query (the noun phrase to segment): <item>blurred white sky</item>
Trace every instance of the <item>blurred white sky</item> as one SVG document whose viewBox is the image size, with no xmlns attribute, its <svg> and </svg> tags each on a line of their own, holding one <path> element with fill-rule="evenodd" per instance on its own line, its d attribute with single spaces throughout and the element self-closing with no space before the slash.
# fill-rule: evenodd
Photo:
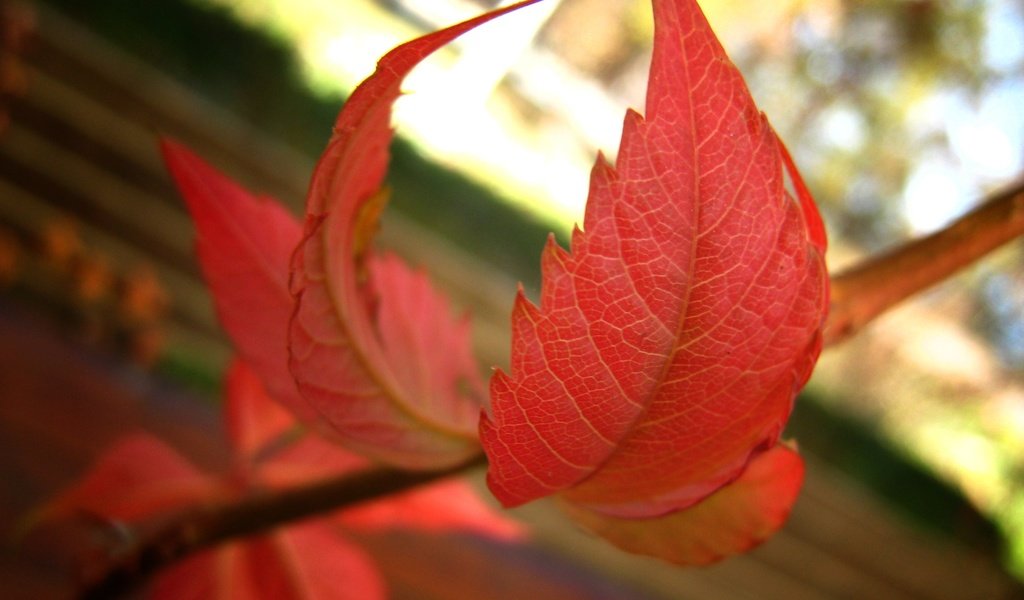
<svg viewBox="0 0 1024 600">
<path fill-rule="evenodd" d="M 925 98 L 918 109 L 922 126 L 941 127 L 950 140 L 952 155 L 930 154 L 922 159 L 907 181 L 903 201 L 906 219 L 915 233 L 923 233 L 937 230 L 967 210 L 984 191 L 1012 179 L 1024 169 L 1024 81 L 1019 78 L 1009 78 L 984 93 L 979 102 L 972 102 L 962 93 L 947 91 Z M 994 0 L 985 6 L 984 60 L 987 67 L 998 73 L 1008 75 L 1024 62 L 1024 10 L 1021 3 L 1010 0 Z"/>
</svg>

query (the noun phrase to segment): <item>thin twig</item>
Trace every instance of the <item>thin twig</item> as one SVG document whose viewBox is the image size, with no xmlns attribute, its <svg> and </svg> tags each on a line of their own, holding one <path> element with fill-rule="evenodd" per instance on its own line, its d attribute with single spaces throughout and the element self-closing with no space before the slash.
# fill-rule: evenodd
<svg viewBox="0 0 1024 600">
<path fill-rule="evenodd" d="M 486 457 L 481 453 L 461 465 L 439 471 L 411 472 L 385 468 L 378 468 L 286 490 L 261 493 L 236 502 L 196 507 L 167 519 L 147 533 L 139 533 L 131 547 L 109 553 L 111 564 L 100 566 L 100 571 L 83 584 L 79 597 L 83 599 L 107 599 L 120 596 L 141 585 L 156 571 L 190 554 L 228 540 L 264 532 L 279 525 L 355 505 L 362 502 L 418 487 L 486 464 Z"/>
<path fill-rule="evenodd" d="M 869 259 L 849 269 L 831 277 L 832 302 L 824 334 L 826 346 L 834 345 L 856 334 L 870 321 L 908 297 L 944 280 L 998 247 L 1024 234 L 1024 178 L 992 197 L 970 212 L 938 232 L 907 243 L 891 251 Z"/>
</svg>

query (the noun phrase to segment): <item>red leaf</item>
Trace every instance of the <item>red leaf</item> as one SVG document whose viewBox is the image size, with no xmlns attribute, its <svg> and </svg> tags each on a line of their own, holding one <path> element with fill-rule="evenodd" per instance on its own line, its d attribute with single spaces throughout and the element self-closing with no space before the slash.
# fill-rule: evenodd
<svg viewBox="0 0 1024 600">
<path fill-rule="evenodd" d="M 384 497 L 340 511 L 337 515 L 338 522 L 353 529 L 368 530 L 391 529 L 408 529 L 427 532 L 464 531 L 508 541 L 523 539 L 523 528 L 519 523 L 500 514 L 482 501 L 474 489 L 465 480 L 456 478 L 444 480 L 399 494 Z M 277 488 L 293 487 L 361 470 L 371 466 L 367 460 L 313 434 L 309 434 L 280 451 L 271 458 L 259 464 L 257 473 L 260 483 Z"/>
<path fill-rule="evenodd" d="M 159 573 L 154 580 L 149 595 L 150 600 L 230 600 L 234 598 L 253 597 L 258 592 L 255 585 L 247 579 L 244 545 L 239 543 L 231 543 L 190 556 Z"/>
<path fill-rule="evenodd" d="M 288 527 L 275 533 L 225 545 L 190 558 L 160 575 L 154 585 L 152 597 L 179 600 L 216 598 L 291 599 L 373 599 L 386 597 L 382 581 L 374 565 L 364 553 L 332 528 L 328 522 L 321 520 Z M 108 519 L 135 522 L 173 510 L 204 503 L 222 501 L 234 496 L 234 481 L 205 476 L 158 439 L 146 434 L 135 434 L 124 438 L 101 456 L 90 472 L 41 511 L 43 518 L 73 517 L 84 513 Z M 337 462 L 320 463 L 321 455 L 306 451 L 304 458 L 315 461 L 311 471 L 323 475 L 326 468 L 338 466 Z M 345 452 L 339 448 L 319 439 L 320 447 Z M 363 459 L 347 454 L 352 460 L 366 463 Z M 258 480 L 263 482 L 262 472 L 255 471 Z M 300 454 L 290 454 L 291 459 L 296 460 Z"/>
<path fill-rule="evenodd" d="M 410 271 L 395 255 L 372 256 L 369 265 L 373 288 L 380 290 L 377 311 L 377 326 L 380 345 L 386 361 L 410 398 L 415 398 L 420 411 L 425 415 L 444 415 L 453 422 L 471 425 L 474 439 L 480 412 L 480 400 L 485 397 L 484 387 L 470 344 L 470 323 L 468 318 L 452 319 L 446 300 L 432 290 L 429 281 L 423 273 Z M 468 393 L 463 401 L 450 401 Z"/>
<path fill-rule="evenodd" d="M 371 463 L 310 431 L 298 439 L 281 439 L 296 421 L 271 400 L 255 373 L 240 360 L 230 367 L 225 388 L 224 419 L 242 468 L 217 478 L 204 475 L 161 441 L 147 434 L 129 435 L 106 452 L 83 479 L 41 511 L 41 518 L 73 517 L 85 513 L 105 518 L 135 522 L 186 506 L 226 500 L 264 486 L 278 488 L 304 484 L 366 468 Z M 382 581 L 370 559 L 339 532 L 331 520 L 320 519 L 242 541 L 226 544 L 188 559 L 157 576 L 151 597 L 180 600 L 213 598 L 320 599 L 372 599 L 386 597 Z M 470 531 L 506 540 L 521 539 L 521 528 L 513 521 L 502 518 L 481 501 L 463 480 L 448 480 L 410 492 L 364 504 L 339 514 L 338 522 L 358 529 L 409 528 L 424 531 Z"/>
<path fill-rule="evenodd" d="M 309 433 L 276 452 L 273 456 L 258 464 L 258 475 L 260 482 L 270 486 L 281 488 L 296 486 L 365 469 L 372 464 L 367 459 L 348 450 L 313 433 Z"/>
<path fill-rule="evenodd" d="M 694 506 L 665 516 L 646 519 L 618 519 L 569 504 L 564 506 L 578 522 L 626 551 L 658 557 L 677 564 L 690 565 L 706 565 L 753 548 L 767 539 L 779 529 L 787 518 L 797 498 L 804 476 L 803 461 L 796 452 L 782 445 L 755 457 L 738 479 L 724 486 Z"/>
<path fill-rule="evenodd" d="M 782 146 L 714 36 L 696 3 L 690 0 L 654 0 L 655 38 L 645 117 L 628 112 L 616 168 L 600 157 L 593 171 L 583 231 L 574 231 L 570 253 L 550 242 L 542 257 L 543 285 L 539 309 L 519 294 L 513 311 L 512 376 L 497 372 L 491 382 L 492 412 L 481 421 L 481 438 L 491 463 L 487 483 L 502 502 L 510 507 L 558 491 L 569 501 L 612 517 L 656 517 L 690 506 L 737 478 L 757 454 L 775 445 L 799 388 L 806 380 L 817 356 L 827 301 L 827 280 L 822 255 L 824 237 L 816 211 L 794 169 L 788 171 L 800 199 L 786 192 Z"/>
<path fill-rule="evenodd" d="M 391 105 L 398 95 L 403 77 L 423 58 L 461 34 L 497 16 L 535 1 L 531 0 L 471 20 L 399 46 L 380 60 L 376 72 L 355 90 L 338 117 L 332 138 L 314 173 L 307 204 L 305 237 L 293 265 L 293 286 L 299 302 L 290 330 L 291 368 L 303 394 L 340 433 L 348 446 L 369 456 L 404 468 L 438 468 L 462 462 L 478 450 L 475 428 L 483 395 L 474 391 L 477 371 L 470 359 L 465 325 L 452 319 L 446 302 L 421 278 L 395 259 L 366 260 L 368 243 L 385 195 L 380 189 L 388 157 Z"/>
<path fill-rule="evenodd" d="M 252 460 L 263 450 L 296 427 L 295 418 L 270 397 L 256 372 L 242 360 L 235 359 L 229 367 L 226 377 L 223 409 L 225 426 L 236 457 L 243 460 Z"/>
<path fill-rule="evenodd" d="M 139 433 L 124 437 L 103 453 L 90 470 L 78 483 L 62 493 L 42 510 L 43 516 L 49 518 L 85 513 L 109 519 L 133 521 L 202 501 L 208 501 L 224 496 L 224 489 L 219 482 L 202 474 L 176 452 L 160 440 L 149 434 Z"/>
<path fill-rule="evenodd" d="M 482 501 L 473 488 L 465 480 L 456 478 L 442 481 L 397 495 L 351 508 L 340 514 L 340 521 L 353 529 L 373 530 L 402 528 L 430 532 L 464 531 L 481 534 L 496 539 L 511 541 L 521 540 L 526 536 L 523 528 L 518 522 L 503 516 Z"/>
<path fill-rule="evenodd" d="M 243 543 L 232 543 L 192 557 L 169 569 L 155 581 L 152 593 L 154 600 L 194 600 L 243 598 L 257 600 L 369 600 L 386 597 L 384 583 L 369 558 L 359 549 L 321 522 L 311 522 L 290 527 L 277 533 L 257 537 Z"/>
<path fill-rule="evenodd" d="M 287 488 L 359 471 L 372 465 L 369 461 L 313 433 L 278 446 L 268 445 L 295 423 L 268 396 L 253 372 L 242 361 L 236 361 L 229 372 L 224 410 L 229 431 L 241 458 L 252 460 L 250 475 L 263 485 L 278 488 Z M 477 533 L 504 540 L 517 540 L 523 537 L 522 527 L 515 521 L 503 517 L 482 501 L 472 487 L 464 479 L 445 480 L 404 493 L 364 503 L 338 513 L 339 521 L 349 527 L 361 529 L 404 528 L 430 532 L 459 530 Z M 255 451 L 274 449 L 273 453 Z M 444 332 L 437 332 L 442 340 Z"/>
<path fill-rule="evenodd" d="M 327 478 L 355 472 L 370 466 L 370 461 L 311 431 L 297 430 L 295 419 L 281 408 L 270 396 L 253 369 L 243 361 L 235 360 L 229 369 L 226 380 L 223 410 L 226 427 L 237 459 L 241 461 L 243 470 L 235 475 L 246 479 L 255 479 L 259 484 L 279 488 L 292 487 Z"/>
<path fill-rule="evenodd" d="M 299 221 L 274 200 L 254 196 L 218 172 L 182 145 L 172 140 L 163 139 L 161 145 L 165 161 L 183 196 L 197 229 L 196 248 L 203 274 L 212 293 L 219 319 L 240 354 L 259 374 L 273 398 L 286 406 L 305 422 L 315 421 L 316 413 L 301 396 L 288 369 L 287 333 L 289 320 L 294 309 L 294 301 L 288 289 L 290 256 L 302 237 Z"/>
</svg>

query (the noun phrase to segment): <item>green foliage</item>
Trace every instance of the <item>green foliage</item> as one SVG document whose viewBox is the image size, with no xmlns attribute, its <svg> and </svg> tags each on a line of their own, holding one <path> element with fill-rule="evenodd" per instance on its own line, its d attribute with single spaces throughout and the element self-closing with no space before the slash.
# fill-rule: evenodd
<svg viewBox="0 0 1024 600">
<path fill-rule="evenodd" d="M 960 539 L 966 540 L 976 547 L 995 554 L 1000 551 L 1001 537 L 993 524 L 977 511 L 957 488 L 937 478 L 919 463 L 894 447 L 876 432 L 868 422 L 830 408 L 810 392 L 805 392 L 800 398 L 787 429 L 787 435 L 799 440 L 801 448 L 866 484 L 894 507 L 910 521 L 927 530 L 942 535 L 953 533 Z"/>
</svg>

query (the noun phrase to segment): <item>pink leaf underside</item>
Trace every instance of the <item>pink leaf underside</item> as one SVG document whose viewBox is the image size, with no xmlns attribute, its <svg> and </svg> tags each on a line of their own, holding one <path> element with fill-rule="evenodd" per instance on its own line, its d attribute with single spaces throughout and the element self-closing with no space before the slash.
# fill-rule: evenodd
<svg viewBox="0 0 1024 600">
<path fill-rule="evenodd" d="M 321 521 L 296 525 L 275 533 L 228 544 L 194 556 L 170 568 L 158 577 L 151 590 L 153 600 L 230 600 L 242 598 L 256 600 L 370 600 L 386 598 L 385 585 L 372 561 L 357 547 Z"/>
<path fill-rule="evenodd" d="M 784 524 L 797 498 L 804 476 L 803 461 L 796 452 L 781 444 L 754 458 L 738 479 L 724 486 L 694 506 L 662 517 L 634 520 L 611 517 L 567 503 L 563 505 L 572 517 L 585 527 L 626 551 L 653 556 L 681 565 L 706 565 L 730 556 L 745 552 L 765 541 Z"/>
<path fill-rule="evenodd" d="M 314 422 L 317 414 L 301 396 L 288 369 L 287 331 L 295 303 L 288 289 L 289 263 L 291 255 L 301 238 L 301 226 L 298 220 L 274 200 L 254 196 L 224 176 L 182 145 L 172 140 L 163 139 L 161 145 L 165 161 L 179 188 L 197 229 L 196 249 L 203 274 L 212 293 L 219 320 L 231 339 L 237 351 L 260 376 L 272 397 L 295 413 L 304 422 Z"/>
<path fill-rule="evenodd" d="M 251 460 L 258 456 L 261 451 L 278 442 L 296 428 L 296 418 L 271 398 L 259 376 L 248 364 L 236 358 L 230 365 L 226 375 L 223 411 L 225 425 L 235 456 L 243 460 Z"/>
<path fill-rule="evenodd" d="M 550 242 L 542 257 L 543 283 L 539 309 L 519 294 L 514 308 L 511 376 L 497 371 L 491 382 L 492 411 L 481 420 L 481 439 L 490 461 L 488 486 L 509 507 L 561 490 L 564 498 L 615 517 L 649 517 L 668 513 L 695 503 L 739 475 L 753 455 L 775 444 L 798 390 L 816 359 L 826 300 L 826 274 L 821 253 L 825 238 L 810 239 L 808 222 L 818 218 L 812 203 L 795 199 L 786 191 L 778 138 L 753 103 L 738 71 L 729 61 L 696 4 L 690 0 L 654 0 L 655 38 L 645 118 L 631 111 L 627 114 L 616 168 L 599 158 L 594 168 L 583 230 L 574 231 L 570 253 Z"/>
<path fill-rule="evenodd" d="M 258 464 L 258 478 L 261 483 L 272 487 L 283 488 L 297 486 L 312 482 L 354 473 L 366 469 L 372 465 L 367 459 L 313 433 L 308 433 L 277 451 L 273 456 Z"/>
<path fill-rule="evenodd" d="M 356 89 L 338 116 L 332 137 L 314 173 L 307 202 L 305 237 L 293 265 L 293 288 L 299 304 L 290 329 L 291 367 L 305 397 L 338 430 L 348 447 L 393 465 L 408 468 L 437 468 L 459 463 L 478 451 L 476 425 L 483 395 L 475 366 L 470 359 L 466 325 L 451 318 L 445 301 L 428 287 L 423 279 L 393 258 L 370 259 L 367 282 L 360 261 L 366 256 L 365 240 L 374 225 L 372 216 L 389 156 L 391 105 L 399 94 L 403 78 L 419 61 L 461 34 L 501 14 L 533 2 L 528 2 L 499 10 L 397 47 L 380 60 L 376 72 Z"/>
<path fill-rule="evenodd" d="M 162 441 L 147 433 L 136 433 L 124 437 L 103 453 L 81 480 L 63 493 L 42 510 L 45 517 L 61 517 L 87 514 L 109 519 L 136 521 L 201 501 L 212 500 L 227 493 L 225 488 L 218 481 L 203 474 Z"/>
</svg>

